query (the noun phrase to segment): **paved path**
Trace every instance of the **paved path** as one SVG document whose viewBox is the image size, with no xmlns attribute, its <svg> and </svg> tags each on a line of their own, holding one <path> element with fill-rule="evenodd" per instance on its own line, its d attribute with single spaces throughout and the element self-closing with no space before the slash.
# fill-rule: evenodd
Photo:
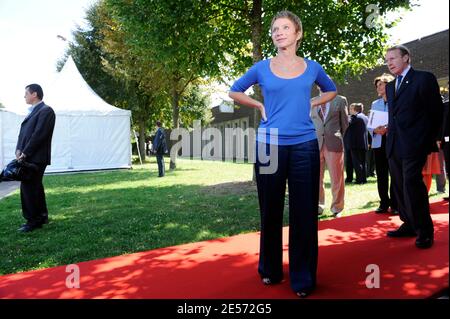
<svg viewBox="0 0 450 319">
<path fill-rule="evenodd" d="M 1 182 L 0 185 L 0 200 L 5 197 L 8 196 L 14 191 L 20 187 L 20 182 L 14 181 L 11 181 L 7 182 Z"/>
</svg>

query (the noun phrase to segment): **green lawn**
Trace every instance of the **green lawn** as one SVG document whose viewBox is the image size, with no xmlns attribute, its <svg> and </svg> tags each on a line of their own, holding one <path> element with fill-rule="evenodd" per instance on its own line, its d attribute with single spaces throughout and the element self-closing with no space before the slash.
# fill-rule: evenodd
<svg viewBox="0 0 450 319">
<path fill-rule="evenodd" d="M 165 178 L 158 178 L 154 158 L 143 166 L 136 164 L 132 170 L 126 170 L 46 176 L 44 180 L 50 219 L 50 223 L 43 228 L 27 234 L 18 233 L 17 230 L 24 221 L 21 215 L 19 191 L 0 201 L 0 274 L 5 274 L 74 263 L 100 258 L 234 235 L 241 233 L 259 231 L 259 215 L 256 188 L 251 182 L 253 165 L 178 159 L 176 171 L 167 171 Z M 346 185 L 346 207 L 344 216 L 374 209 L 378 204 L 375 179 L 371 178 L 366 185 Z M 326 199 L 329 206 L 330 193 L 328 178 L 326 171 Z M 331 218 L 328 208 L 321 219 Z M 284 218 L 287 223 L 287 210 Z"/>
</svg>

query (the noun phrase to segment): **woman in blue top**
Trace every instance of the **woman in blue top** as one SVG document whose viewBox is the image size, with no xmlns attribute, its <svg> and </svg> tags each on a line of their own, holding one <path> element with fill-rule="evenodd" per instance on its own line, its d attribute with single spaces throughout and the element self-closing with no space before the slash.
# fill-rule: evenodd
<svg viewBox="0 0 450 319">
<path fill-rule="evenodd" d="M 255 169 L 261 218 L 260 256 L 258 270 L 264 284 L 276 284 L 283 280 L 282 251 L 282 226 L 286 180 L 289 188 L 289 274 L 291 286 L 299 297 L 305 297 L 312 292 L 316 285 L 316 280 L 318 249 L 318 226 L 317 222 L 319 189 L 319 150 L 314 126 L 310 116 L 310 108 L 318 106 L 332 100 L 337 94 L 335 85 L 317 62 L 297 56 L 296 53 L 303 35 L 301 21 L 296 15 L 288 11 L 281 11 L 273 19 L 271 25 L 271 34 L 273 42 L 278 50 L 276 57 L 258 62 L 254 65 L 231 87 L 229 95 L 237 103 L 259 109 L 262 117 L 257 136 L 257 156 Z M 260 85 L 264 99 L 264 104 L 243 93 L 254 84 Z M 324 94 L 311 100 L 311 89 L 315 83 L 320 87 Z M 273 174 L 263 170 L 275 162 L 276 170 Z M 262 160 L 261 150 L 265 153 L 270 149 L 269 161 Z"/>
</svg>

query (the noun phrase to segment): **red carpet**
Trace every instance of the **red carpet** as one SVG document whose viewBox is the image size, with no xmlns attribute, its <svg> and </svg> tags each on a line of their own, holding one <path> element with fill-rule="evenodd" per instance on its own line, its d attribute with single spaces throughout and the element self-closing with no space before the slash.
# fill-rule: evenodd
<svg viewBox="0 0 450 319">
<path fill-rule="evenodd" d="M 0 276 L 0 298 L 127 298 L 226 299 L 230 298 L 261 299 L 296 298 L 290 288 L 287 280 L 276 286 L 262 286 L 257 272 L 259 233 L 252 233 L 228 238 L 164 248 L 150 251 L 80 263 L 80 288 L 66 288 L 66 278 L 69 274 L 65 266 L 4 276 Z M 432 216 L 435 227 L 435 245 L 429 250 L 419 250 L 414 245 L 414 238 L 396 239 L 386 238 L 386 231 L 397 227 L 400 223 L 398 216 L 368 213 L 319 222 L 319 262 L 317 291 L 309 298 L 426 298 L 448 286 L 449 264 L 449 219 L 447 202 L 432 203 Z M 369 263 L 378 265 L 380 272 L 380 288 L 366 289 L 366 267 Z M 284 258 L 286 279 L 288 258 L 286 245 Z M 287 243 L 287 228 L 284 229 L 284 243 Z"/>
</svg>

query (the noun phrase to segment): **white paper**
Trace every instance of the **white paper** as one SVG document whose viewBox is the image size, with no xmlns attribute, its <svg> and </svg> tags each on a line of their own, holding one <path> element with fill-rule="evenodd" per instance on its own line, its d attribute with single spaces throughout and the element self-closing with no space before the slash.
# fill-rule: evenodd
<svg viewBox="0 0 450 319">
<path fill-rule="evenodd" d="M 372 110 L 371 112 L 370 110 L 369 118 L 367 126 L 369 128 L 374 129 L 380 126 L 383 126 L 388 124 L 388 112 Z"/>
</svg>

